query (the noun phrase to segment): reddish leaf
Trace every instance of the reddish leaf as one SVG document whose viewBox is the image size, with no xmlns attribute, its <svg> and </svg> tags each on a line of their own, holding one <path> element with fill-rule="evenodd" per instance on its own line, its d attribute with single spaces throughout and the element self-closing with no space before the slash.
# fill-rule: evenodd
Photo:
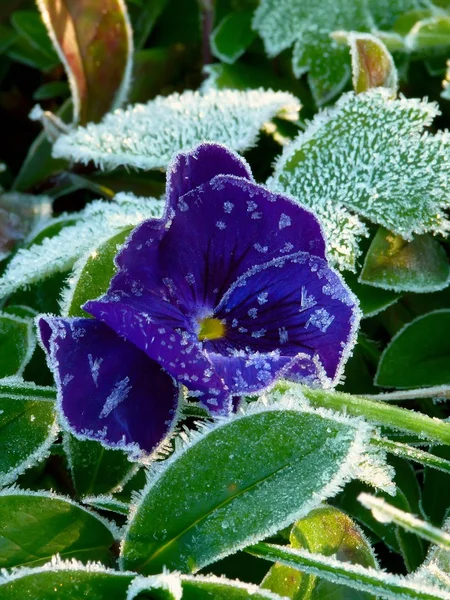
<svg viewBox="0 0 450 600">
<path fill-rule="evenodd" d="M 42 16 L 56 49 L 60 55 L 66 69 L 73 97 L 74 111 L 74 121 L 84 124 L 90 121 L 98 122 L 104 114 L 119 105 L 125 99 L 130 79 L 132 50 L 132 35 L 125 4 L 122 0 L 37 0 Z"/>
<path fill-rule="evenodd" d="M 383 42 L 371 34 L 357 33 L 351 33 L 348 37 L 348 41 L 350 45 L 352 60 L 353 82 L 353 87 L 358 94 L 374 87 L 385 87 L 391 89 L 395 96 L 397 85 L 397 72 L 391 55 Z"/>
</svg>

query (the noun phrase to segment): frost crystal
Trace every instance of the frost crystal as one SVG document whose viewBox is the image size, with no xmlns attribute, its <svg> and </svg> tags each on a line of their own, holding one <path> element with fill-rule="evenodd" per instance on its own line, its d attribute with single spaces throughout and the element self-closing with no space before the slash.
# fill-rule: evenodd
<svg viewBox="0 0 450 600">
<path fill-rule="evenodd" d="M 59 138 L 54 146 L 53 156 L 68 158 L 85 163 L 92 161 L 101 168 L 113 168 L 123 165 L 146 169 L 163 168 L 168 165 L 174 153 L 183 149 L 188 149 L 205 140 L 220 142 L 237 151 L 242 151 L 254 145 L 260 129 L 266 121 L 281 113 L 287 118 L 296 118 L 300 108 L 298 100 L 289 93 L 260 90 L 240 91 L 229 90 L 223 91 L 212 90 L 203 94 L 190 91 L 165 97 L 159 97 L 145 104 L 137 104 L 125 110 L 118 110 L 109 114 L 98 124 L 90 124 L 86 127 L 80 127 Z"/>
<path fill-rule="evenodd" d="M 355 31 L 375 31 L 379 29 L 389 29 L 397 17 L 404 12 L 421 8 L 429 8 L 429 3 L 424 0 L 323 0 L 319 2 L 315 0 L 261 0 L 254 16 L 253 25 L 263 40 L 268 56 L 275 56 L 295 43 L 293 54 L 293 69 L 297 78 L 309 71 L 309 81 L 314 98 L 318 104 L 323 104 L 339 92 L 349 79 L 351 71 L 348 48 L 344 45 L 338 45 L 329 34 L 338 30 Z"/>
<path fill-rule="evenodd" d="M 63 272 L 72 268 L 77 259 L 86 253 L 90 252 L 104 241 L 127 226 L 135 225 L 148 218 L 161 216 L 164 203 L 152 198 L 137 198 L 130 194 L 118 194 L 115 202 L 108 203 L 101 201 L 94 201 L 79 213 L 70 215 L 70 220 L 77 219 L 75 224 L 63 227 L 59 233 L 52 237 L 47 237 L 35 244 L 31 242 L 28 247 L 20 249 L 10 262 L 0 280 L 0 297 L 4 297 L 19 289 L 59 272 Z M 68 219 L 67 215 L 48 221 L 45 226 L 46 228 Z M 35 232 L 34 238 L 46 231 L 42 230 Z"/>
<path fill-rule="evenodd" d="M 271 189 L 293 195 L 300 203 L 313 209 L 321 221 L 328 239 L 330 257 L 343 269 L 354 269 L 355 260 L 359 254 L 358 238 L 366 233 L 366 228 L 358 214 L 383 226 L 410 241 L 414 235 L 429 232 L 445 234 L 450 230 L 450 223 L 444 214 L 449 205 L 450 164 L 448 160 L 450 141 L 447 131 L 432 135 L 424 130 L 439 113 L 436 105 L 418 100 L 401 98 L 393 101 L 385 90 L 377 89 L 360 95 L 344 94 L 332 110 L 322 112 L 312 122 L 306 131 L 287 147 L 278 161 L 274 175 L 268 182 Z"/>
</svg>

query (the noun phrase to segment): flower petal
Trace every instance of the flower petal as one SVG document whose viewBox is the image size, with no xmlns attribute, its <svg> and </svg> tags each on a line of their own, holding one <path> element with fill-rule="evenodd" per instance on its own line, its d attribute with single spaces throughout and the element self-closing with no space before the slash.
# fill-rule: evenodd
<svg viewBox="0 0 450 600">
<path fill-rule="evenodd" d="M 214 370 L 197 337 L 198 324 L 181 313 L 175 304 L 160 298 L 155 294 L 144 295 L 140 297 L 123 295 L 120 301 L 115 295 L 113 302 L 107 294 L 101 300 L 88 302 L 83 308 L 143 351 L 151 358 L 157 362 L 178 381 L 197 393 L 199 401 L 213 411 L 228 415 L 231 409 L 231 399 L 229 390 Z"/>
<path fill-rule="evenodd" d="M 253 268 L 235 283 L 218 306 L 214 316 L 225 323 L 226 341 L 232 349 L 249 354 L 256 352 L 269 354 L 277 350 L 282 357 L 308 356 L 319 361 L 329 379 L 336 382 L 341 373 L 341 368 L 353 345 L 359 316 L 356 299 L 341 279 L 327 264 L 325 260 L 302 252 Z M 303 373 L 304 365 L 300 367 L 293 364 L 285 375 L 297 378 Z M 208 351 L 224 353 L 220 340 L 208 342 Z"/>
<path fill-rule="evenodd" d="M 167 171 L 167 200 L 169 206 L 175 207 L 179 197 L 201 185 L 207 182 L 217 175 L 233 175 L 253 181 L 253 177 L 249 166 L 245 160 L 225 146 L 215 143 L 206 142 L 197 146 L 189 152 L 181 152 L 176 154 Z"/>
<path fill-rule="evenodd" d="M 233 355 L 213 354 L 209 355 L 215 370 L 225 382 L 234 396 L 249 395 L 262 391 L 271 385 L 278 379 L 285 376 L 295 366 L 298 375 L 295 379 L 312 386 L 320 386 L 323 381 L 320 367 L 309 355 L 298 355 L 294 358 L 283 356 L 277 350 L 268 353 L 253 351 L 248 352 L 242 351 Z"/>
<path fill-rule="evenodd" d="M 191 314 L 196 311 L 198 319 L 206 315 L 218 304 L 221 298 L 237 279 L 255 265 L 267 263 L 271 259 L 301 251 L 324 257 L 325 245 L 320 225 L 313 215 L 293 201 L 242 178 L 220 175 L 178 199 L 173 220 L 168 222 L 166 231 L 156 239 L 154 221 L 146 221 L 134 231 L 125 247 L 118 256 L 119 273 L 112 281 L 110 293 L 137 290 L 142 294 L 161 286 L 163 281 L 170 281 L 174 290 L 173 299 L 183 311 Z"/>
<path fill-rule="evenodd" d="M 54 317 L 40 317 L 38 324 L 42 342 L 47 352 L 49 366 L 54 373 L 62 417 L 68 427 L 77 437 L 98 440 L 105 446 L 120 448 L 136 456 L 154 451 L 164 441 L 175 423 L 179 392 L 171 377 L 155 362 L 149 359 L 145 353 L 121 338 L 105 325 L 94 319 L 66 319 Z"/>
</svg>

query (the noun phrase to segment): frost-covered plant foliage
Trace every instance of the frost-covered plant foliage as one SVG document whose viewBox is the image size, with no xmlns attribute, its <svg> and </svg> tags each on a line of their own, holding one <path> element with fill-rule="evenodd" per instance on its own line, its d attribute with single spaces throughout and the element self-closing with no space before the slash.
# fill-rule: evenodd
<svg viewBox="0 0 450 600">
<path fill-rule="evenodd" d="M 1 600 L 136 600 L 243 599 L 450 600 L 449 480 L 450 476 L 450 395 L 449 126 L 447 61 L 450 55 L 448 2 L 423 0 L 313 2 L 296 0 L 134 1 L 39 0 L 34 11 L 29 3 L 1 7 L 0 81 L 3 141 L 0 158 L 0 594 Z"/>
<path fill-rule="evenodd" d="M 320 113 L 294 142 L 286 147 L 277 163 L 273 177 L 268 181 L 271 188 L 291 194 L 308 207 L 314 208 L 325 227 L 334 259 L 343 268 L 354 268 L 355 260 L 359 256 L 358 238 L 368 232 L 358 214 L 409 240 L 415 235 L 430 232 L 446 235 L 450 225 L 446 215 L 450 202 L 448 191 L 450 179 L 450 139 L 445 131 L 434 135 L 425 131 L 439 112 L 437 105 L 404 98 L 392 99 L 388 90 L 380 89 L 357 95 L 350 93 L 342 96 L 333 109 Z"/>
<path fill-rule="evenodd" d="M 351 71 L 349 56 L 345 46 L 338 44 L 333 34 L 342 31 L 354 31 L 373 32 L 390 41 L 394 49 L 409 50 L 421 50 L 422 40 L 417 41 L 417 31 L 422 25 L 421 20 L 433 15 L 445 15 L 438 1 L 434 4 L 428 0 L 326 0 L 322 2 L 311 0 L 261 0 L 253 19 L 253 26 L 260 35 L 269 56 L 275 56 L 293 45 L 292 66 L 294 74 L 299 77 L 307 73 L 313 96 L 318 104 L 324 104 L 341 91 L 349 80 Z M 432 34 L 439 26 L 430 19 L 428 27 Z M 401 34 L 410 33 L 407 43 L 402 41 Z M 429 45 L 439 45 L 438 40 L 433 40 Z M 410 27 L 404 31 L 405 25 Z"/>
<path fill-rule="evenodd" d="M 144 105 L 139 104 L 124 110 L 117 110 L 107 115 L 99 125 L 89 124 L 60 137 L 54 146 L 53 155 L 87 163 L 91 161 L 103 168 L 112 168 L 123 165 L 145 169 L 166 168 L 174 152 L 194 146 L 204 140 L 212 140 L 223 143 L 235 150 L 243 151 L 253 146 L 263 125 L 279 114 L 283 114 L 289 118 L 296 119 L 300 106 L 296 98 L 287 93 L 258 90 L 243 92 L 231 90 L 219 91 L 212 90 L 205 93 L 187 91 L 182 94 L 174 94 L 164 98 L 160 97 Z"/>
</svg>

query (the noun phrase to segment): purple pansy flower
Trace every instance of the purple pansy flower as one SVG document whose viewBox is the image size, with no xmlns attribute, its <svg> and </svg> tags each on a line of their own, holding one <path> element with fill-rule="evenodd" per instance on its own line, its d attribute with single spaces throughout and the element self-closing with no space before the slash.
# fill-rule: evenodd
<svg viewBox="0 0 450 600">
<path fill-rule="evenodd" d="M 185 385 L 211 413 L 226 414 L 232 410 L 234 398 L 265 389 L 281 376 L 313 384 L 336 383 L 352 347 L 359 316 L 356 300 L 339 275 L 326 264 L 324 236 L 315 217 L 292 200 L 255 183 L 246 161 L 223 146 L 205 142 L 190 152 L 177 154 L 167 173 L 167 207 L 163 218 L 147 220 L 135 229 L 116 259 L 118 271 L 105 295 L 83 306 L 95 319 L 69 319 L 43 316 L 39 321 L 42 341 L 58 384 L 62 412 L 72 431 L 111 445 L 136 445 L 150 452 L 174 425 L 178 395 L 177 382 Z"/>
</svg>

